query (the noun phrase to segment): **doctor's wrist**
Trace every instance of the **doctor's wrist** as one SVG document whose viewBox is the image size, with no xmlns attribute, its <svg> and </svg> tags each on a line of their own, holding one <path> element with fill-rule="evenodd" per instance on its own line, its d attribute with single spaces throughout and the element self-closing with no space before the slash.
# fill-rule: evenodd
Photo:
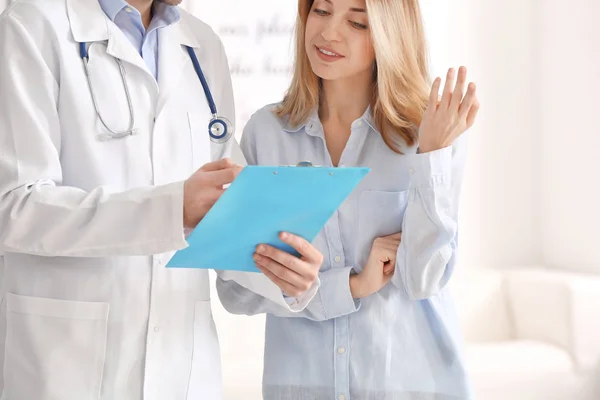
<svg viewBox="0 0 600 400">
<path fill-rule="evenodd" d="M 188 185 L 188 181 L 186 180 L 183 184 L 183 202 L 182 206 L 183 210 L 182 214 L 183 218 L 183 226 L 184 230 L 189 230 L 194 228 L 193 223 L 191 220 L 189 213 L 189 209 L 188 205 L 187 207 L 189 190 Z"/>
</svg>

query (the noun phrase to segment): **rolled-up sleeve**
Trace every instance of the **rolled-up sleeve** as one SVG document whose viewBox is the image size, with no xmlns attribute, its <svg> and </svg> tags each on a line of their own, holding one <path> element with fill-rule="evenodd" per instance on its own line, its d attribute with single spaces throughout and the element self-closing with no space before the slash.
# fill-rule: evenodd
<svg viewBox="0 0 600 400">
<path fill-rule="evenodd" d="M 405 291 L 410 299 L 424 299 L 430 297 L 440 291 L 448 281 L 455 264 L 458 244 L 458 214 L 460 193 L 462 185 L 464 168 L 466 160 L 466 137 L 464 133 L 453 145 L 433 152 L 410 155 L 410 175 L 409 198 L 402 226 L 402 239 L 397 253 L 396 270 L 392 281 L 395 286 Z"/>
</svg>

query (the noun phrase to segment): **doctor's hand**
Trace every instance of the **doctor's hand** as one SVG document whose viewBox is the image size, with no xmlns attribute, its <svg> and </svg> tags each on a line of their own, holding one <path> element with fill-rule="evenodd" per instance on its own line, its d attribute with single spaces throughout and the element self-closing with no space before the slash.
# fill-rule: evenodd
<svg viewBox="0 0 600 400">
<path fill-rule="evenodd" d="M 230 159 L 223 159 L 206 164 L 194 173 L 191 177 L 187 179 L 184 185 L 184 210 L 183 215 L 185 228 L 193 229 L 208 212 L 224 192 L 223 186 L 232 182 L 243 168 L 236 164 Z"/>
<path fill-rule="evenodd" d="M 271 246 L 263 244 L 258 246 L 254 258 L 257 268 L 279 287 L 286 296 L 293 297 L 299 297 L 310 289 L 317 280 L 319 271 L 323 261 L 323 255 L 311 244 L 301 237 L 284 232 L 280 234 L 281 240 L 295 249 L 300 254 L 300 258 Z"/>
<path fill-rule="evenodd" d="M 397 253 L 401 240 L 401 232 L 393 235 L 378 238 L 374 241 L 371 252 L 368 258 L 367 264 L 360 273 L 350 276 L 350 288 L 353 298 L 358 299 L 367 297 L 377 292 L 391 281 L 394 273 Z"/>
<path fill-rule="evenodd" d="M 465 67 L 460 67 L 458 74 L 458 80 L 455 86 L 456 74 L 454 69 L 450 68 L 447 74 L 446 80 L 441 99 L 439 99 L 439 90 L 442 82 L 439 77 L 435 79 L 431 91 L 428 105 L 423 117 L 419 130 L 419 153 L 425 153 L 441 149 L 450 146 L 462 134 L 474 124 L 480 106 L 476 94 L 476 87 L 474 83 L 469 83 L 465 94 L 467 72 Z"/>
</svg>

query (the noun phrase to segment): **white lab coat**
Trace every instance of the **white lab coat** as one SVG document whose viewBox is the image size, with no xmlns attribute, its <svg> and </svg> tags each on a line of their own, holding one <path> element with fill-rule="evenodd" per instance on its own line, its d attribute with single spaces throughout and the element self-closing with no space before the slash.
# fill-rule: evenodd
<svg viewBox="0 0 600 400">
<path fill-rule="evenodd" d="M 15 400 L 139 400 L 221 400 L 219 347 L 211 312 L 208 273 L 203 270 L 174 270 L 163 267 L 175 250 L 186 247 L 182 226 L 183 181 L 204 164 L 231 154 L 235 139 L 223 146 L 211 143 L 206 129 L 211 116 L 203 90 L 184 45 L 194 46 L 220 113 L 234 122 L 232 87 L 226 57 L 220 40 L 209 27 L 182 10 L 182 21 L 159 32 L 159 86 L 123 33 L 106 18 L 96 0 L 21 0 L 8 9 L 0 19 L 0 253 L 5 255 L 0 332 L 6 333 L 2 399 Z M 101 141 L 95 136 L 104 131 L 94 109 L 76 42 L 95 42 L 89 49 L 91 74 L 102 114 L 111 128 L 125 129 L 129 122 L 128 105 L 115 57 L 124 61 L 139 135 L 118 140 Z M 262 275 L 226 274 L 225 279 L 233 278 L 287 308 L 290 302 Z M 292 308 L 301 311 L 317 287 Z"/>
</svg>

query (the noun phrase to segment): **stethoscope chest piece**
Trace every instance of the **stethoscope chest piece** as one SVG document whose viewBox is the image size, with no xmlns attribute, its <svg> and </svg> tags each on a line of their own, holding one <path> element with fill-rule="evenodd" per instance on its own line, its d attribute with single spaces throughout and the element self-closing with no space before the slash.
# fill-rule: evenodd
<svg viewBox="0 0 600 400">
<path fill-rule="evenodd" d="M 220 144 L 227 142 L 232 136 L 234 131 L 232 123 L 226 118 L 217 116 L 213 116 L 209 124 L 208 128 L 210 137 L 213 142 Z"/>
</svg>

